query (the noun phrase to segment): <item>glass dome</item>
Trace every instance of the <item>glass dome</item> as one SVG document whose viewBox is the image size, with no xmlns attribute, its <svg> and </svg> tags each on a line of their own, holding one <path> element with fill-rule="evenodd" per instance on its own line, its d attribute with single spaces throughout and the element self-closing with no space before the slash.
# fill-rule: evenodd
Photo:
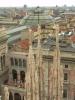
<svg viewBox="0 0 75 100">
<path fill-rule="evenodd" d="M 34 26 L 40 24 L 40 25 L 43 24 L 48 23 L 52 21 L 53 17 L 51 16 L 46 12 L 44 11 L 46 10 L 41 9 L 43 8 L 37 7 L 36 9 L 32 11 L 32 13 L 22 19 L 20 23 L 22 25 Z"/>
</svg>

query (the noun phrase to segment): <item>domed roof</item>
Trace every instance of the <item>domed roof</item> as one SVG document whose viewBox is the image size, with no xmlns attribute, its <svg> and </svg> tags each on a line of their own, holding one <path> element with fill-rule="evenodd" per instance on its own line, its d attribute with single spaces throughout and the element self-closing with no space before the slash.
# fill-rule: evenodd
<svg viewBox="0 0 75 100">
<path fill-rule="evenodd" d="M 22 25 L 35 26 L 33 25 L 44 24 L 50 22 L 53 18 L 53 17 L 49 15 L 49 14 L 44 11 L 46 10 L 41 9 L 43 8 L 38 7 L 33 11 L 31 11 L 33 12 L 29 15 L 23 18 L 20 23 Z"/>
</svg>

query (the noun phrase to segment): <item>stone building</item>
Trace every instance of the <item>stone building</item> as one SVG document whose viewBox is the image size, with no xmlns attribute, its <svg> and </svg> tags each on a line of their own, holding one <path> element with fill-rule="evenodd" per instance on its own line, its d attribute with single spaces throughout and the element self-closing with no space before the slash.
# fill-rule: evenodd
<svg viewBox="0 0 75 100">
<path fill-rule="evenodd" d="M 30 44 L 29 43 L 30 39 L 29 35 L 29 30 L 28 24 L 26 28 L 26 26 L 21 26 L 18 28 L 12 30 L 8 32 L 10 37 L 9 38 L 7 42 L 7 49 L 8 47 L 6 54 L 7 59 L 6 65 L 8 65 L 9 69 L 9 77 L 8 82 L 7 82 L 3 85 L 2 86 L 2 90 L 3 100 L 27 100 L 26 89 L 25 85 L 26 79 L 26 74 L 28 70 L 27 71 L 28 64 L 28 60 L 29 48 Z M 75 63 L 75 47 L 71 44 L 75 42 L 71 42 L 68 36 L 69 35 L 65 36 L 60 35 L 59 38 L 60 58 L 61 59 L 57 59 L 60 60 L 60 66 L 62 66 L 63 76 L 63 86 L 60 91 L 63 91 L 63 94 L 59 94 L 62 95 L 62 100 L 75 100 L 75 76 L 74 78 L 75 72 L 75 67 L 74 69 Z M 42 95 L 41 93 L 42 99 L 40 100 L 55 100 L 55 98 L 53 94 L 49 94 L 53 92 L 51 91 L 50 93 L 49 90 L 51 88 L 53 88 L 54 83 L 50 88 L 50 82 L 53 80 L 49 80 L 49 77 L 52 76 L 52 72 L 51 68 L 55 66 L 56 66 L 53 61 L 54 61 L 54 52 L 56 45 L 56 39 L 53 33 L 55 31 L 45 29 L 45 27 L 41 25 L 41 31 L 40 35 L 41 35 L 40 41 L 41 51 L 40 50 L 42 56 L 41 56 L 43 69 L 41 72 L 42 76 L 43 88 Z M 31 35 L 33 36 L 32 41 L 32 47 L 34 59 L 35 63 L 37 63 L 37 59 L 36 57 L 37 53 L 38 39 L 38 31 L 34 32 L 32 30 Z M 52 95 L 52 98 L 50 98 L 50 95 Z M 43 24 L 45 25 L 44 22 Z M 32 28 L 31 26 L 30 28 Z M 50 26 L 49 28 L 51 28 Z M 51 33 L 52 31 L 52 35 Z M 31 100 L 33 100 L 32 98 Z M 30 66 L 31 68 L 31 65 Z M 39 81 L 40 83 L 40 80 Z"/>
</svg>

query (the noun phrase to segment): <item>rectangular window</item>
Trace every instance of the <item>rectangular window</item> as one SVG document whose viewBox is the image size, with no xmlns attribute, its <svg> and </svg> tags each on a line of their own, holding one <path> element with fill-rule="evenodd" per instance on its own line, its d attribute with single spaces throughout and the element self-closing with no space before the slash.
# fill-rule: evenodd
<svg viewBox="0 0 75 100">
<path fill-rule="evenodd" d="M 3 64 L 5 67 L 5 55 L 3 55 Z"/>
<path fill-rule="evenodd" d="M 68 68 L 68 66 L 69 65 L 65 64 L 65 68 Z"/>
<path fill-rule="evenodd" d="M 67 81 L 68 79 L 68 74 L 66 73 L 64 73 L 64 80 Z"/>
<path fill-rule="evenodd" d="M 22 61 L 23 60 L 19 59 L 19 66 L 23 67 L 22 66 Z"/>
<path fill-rule="evenodd" d="M 67 98 L 67 89 L 64 89 L 63 92 L 63 98 Z"/>
<path fill-rule="evenodd" d="M 27 60 L 23 59 L 23 67 L 26 67 L 26 61 Z"/>
<path fill-rule="evenodd" d="M 15 66 L 18 66 L 18 59 L 15 58 Z"/>
<path fill-rule="evenodd" d="M 14 59 L 12 58 L 10 58 L 11 66 L 14 66 Z"/>
</svg>

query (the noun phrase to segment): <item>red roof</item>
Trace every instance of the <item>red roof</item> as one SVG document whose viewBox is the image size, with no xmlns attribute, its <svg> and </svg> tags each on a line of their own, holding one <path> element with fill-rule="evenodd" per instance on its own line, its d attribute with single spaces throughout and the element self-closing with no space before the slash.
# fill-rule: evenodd
<svg viewBox="0 0 75 100">
<path fill-rule="evenodd" d="M 75 42 L 75 35 L 72 35 L 70 38 L 72 42 Z"/>
<path fill-rule="evenodd" d="M 22 49 L 25 49 L 29 48 L 29 40 L 28 39 L 26 40 L 22 40 L 19 42 L 19 46 L 20 45 Z"/>
</svg>

